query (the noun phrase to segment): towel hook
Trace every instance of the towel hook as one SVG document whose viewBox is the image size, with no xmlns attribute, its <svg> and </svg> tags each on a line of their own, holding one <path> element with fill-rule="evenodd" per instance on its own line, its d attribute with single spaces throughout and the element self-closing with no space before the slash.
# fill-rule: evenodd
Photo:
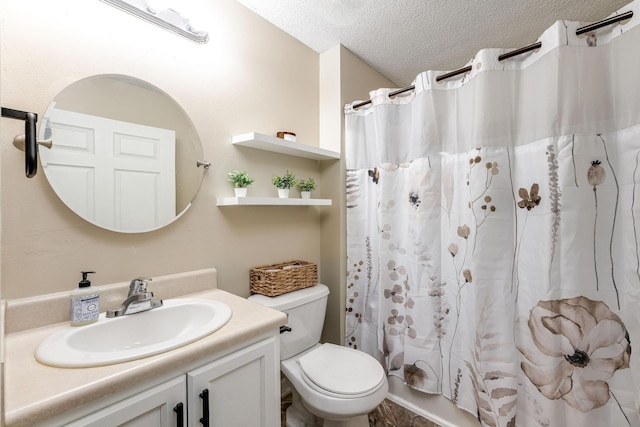
<svg viewBox="0 0 640 427">
<path fill-rule="evenodd" d="M 211 163 L 207 161 L 203 160 L 197 160 L 197 164 L 196 162 L 197 167 L 203 167 L 205 171 L 209 169 L 211 167 Z"/>
<path fill-rule="evenodd" d="M 36 132 L 37 114 L 30 112 L 21 111 L 2 107 L 0 116 L 25 121 L 24 145 L 25 157 L 25 173 L 26 177 L 31 178 L 37 174 L 37 149 Z M 16 139 L 20 139 L 19 135 Z"/>
</svg>

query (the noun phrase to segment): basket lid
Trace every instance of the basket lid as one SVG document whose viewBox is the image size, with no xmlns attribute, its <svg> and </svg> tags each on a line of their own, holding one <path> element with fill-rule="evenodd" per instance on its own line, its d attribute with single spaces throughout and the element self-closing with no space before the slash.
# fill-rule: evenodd
<svg viewBox="0 0 640 427">
<path fill-rule="evenodd" d="M 329 290 L 326 285 L 319 283 L 317 285 L 287 293 L 273 297 L 257 294 L 251 295 L 248 299 L 252 301 L 276 310 L 284 311 L 324 297 L 329 294 Z"/>
</svg>

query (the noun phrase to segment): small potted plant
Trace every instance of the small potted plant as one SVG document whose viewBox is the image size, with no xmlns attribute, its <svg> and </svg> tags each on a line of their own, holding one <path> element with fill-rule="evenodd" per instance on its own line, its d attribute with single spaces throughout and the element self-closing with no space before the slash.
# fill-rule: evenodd
<svg viewBox="0 0 640 427">
<path fill-rule="evenodd" d="M 249 177 L 247 173 L 243 171 L 235 171 L 228 173 L 228 180 L 233 183 L 234 187 L 235 197 L 246 197 L 247 191 L 247 187 L 251 185 L 254 181 L 254 179 Z"/>
<path fill-rule="evenodd" d="M 301 194 L 301 197 L 306 199 L 310 198 L 311 191 L 315 190 L 316 188 L 316 184 L 313 178 L 309 177 L 298 182 L 297 187 Z"/>
<path fill-rule="evenodd" d="M 294 173 L 287 170 L 284 176 L 273 176 L 272 181 L 273 185 L 278 189 L 278 194 L 280 198 L 287 198 L 289 195 L 289 191 L 296 183 L 296 181 Z"/>
</svg>

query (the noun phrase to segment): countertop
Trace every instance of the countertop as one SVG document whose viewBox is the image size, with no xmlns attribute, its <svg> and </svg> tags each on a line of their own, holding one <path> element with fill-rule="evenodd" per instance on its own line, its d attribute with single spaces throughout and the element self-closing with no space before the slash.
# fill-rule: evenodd
<svg viewBox="0 0 640 427">
<path fill-rule="evenodd" d="M 39 343 L 52 333 L 67 326 L 66 322 L 8 333 L 5 340 L 5 427 L 26 427 L 52 418 L 65 412 L 104 398 L 185 368 L 190 369 L 211 360 L 213 355 L 228 352 L 263 335 L 267 336 L 286 322 L 286 315 L 221 290 L 212 290 L 188 294 L 181 297 L 213 299 L 228 304 L 232 310 L 232 317 L 228 323 L 217 331 L 197 341 L 174 350 L 142 359 L 107 366 L 87 368 L 58 368 L 42 365 L 35 359 L 34 352 Z"/>
</svg>

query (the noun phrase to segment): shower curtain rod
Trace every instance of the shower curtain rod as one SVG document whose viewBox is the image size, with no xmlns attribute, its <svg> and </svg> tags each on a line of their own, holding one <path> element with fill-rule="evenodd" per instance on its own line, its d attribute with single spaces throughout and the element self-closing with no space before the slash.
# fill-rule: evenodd
<svg viewBox="0 0 640 427">
<path fill-rule="evenodd" d="M 581 27 L 576 30 L 576 35 L 578 36 L 603 27 L 614 24 L 633 17 L 633 11 L 629 11 L 622 14 L 591 24 Z M 498 56 L 498 60 L 501 61 L 541 48 L 543 43 L 537 42 L 532 44 L 506 53 Z M 472 66 L 467 66 L 436 77 L 437 82 L 471 71 Z M 387 97 L 391 98 L 398 95 L 415 89 L 415 84 L 407 87 L 396 90 L 389 93 Z M 352 106 L 353 110 L 371 103 L 373 101 L 369 100 L 361 102 Z"/>
</svg>

